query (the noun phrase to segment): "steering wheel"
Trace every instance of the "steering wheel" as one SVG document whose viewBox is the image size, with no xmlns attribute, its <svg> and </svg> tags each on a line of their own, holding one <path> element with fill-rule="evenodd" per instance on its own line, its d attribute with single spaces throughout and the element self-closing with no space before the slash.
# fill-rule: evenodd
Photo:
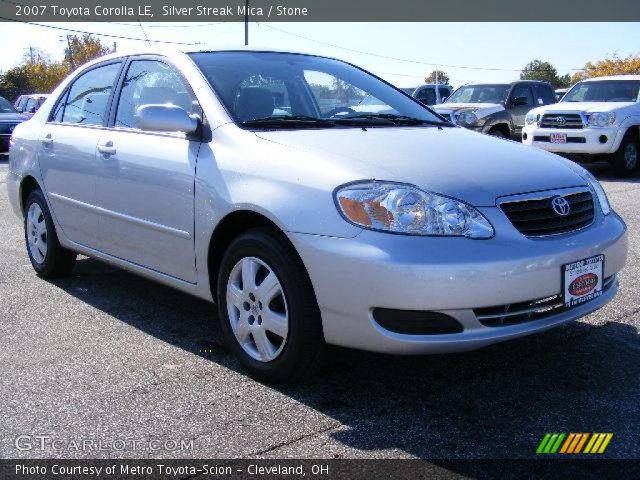
<svg viewBox="0 0 640 480">
<path fill-rule="evenodd" d="M 349 107 L 337 107 L 324 114 L 324 118 L 332 118 L 338 114 L 338 113 L 342 113 L 355 114 L 358 113 L 353 109 Z"/>
</svg>

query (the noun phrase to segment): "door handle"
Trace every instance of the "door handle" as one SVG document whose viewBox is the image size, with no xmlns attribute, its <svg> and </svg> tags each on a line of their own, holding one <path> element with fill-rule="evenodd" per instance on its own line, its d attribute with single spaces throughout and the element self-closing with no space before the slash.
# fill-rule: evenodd
<svg viewBox="0 0 640 480">
<path fill-rule="evenodd" d="M 49 132 L 41 141 L 41 143 L 44 145 L 50 145 L 53 143 L 53 139 L 51 134 Z"/>
<path fill-rule="evenodd" d="M 108 141 L 102 145 L 98 145 L 97 147 L 98 151 L 106 156 L 114 155 L 116 153 L 116 149 L 112 141 Z"/>
</svg>

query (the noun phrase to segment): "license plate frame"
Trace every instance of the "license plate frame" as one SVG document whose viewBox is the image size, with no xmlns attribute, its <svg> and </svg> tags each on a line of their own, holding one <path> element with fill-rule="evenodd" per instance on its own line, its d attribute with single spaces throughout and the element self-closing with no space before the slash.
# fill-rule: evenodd
<svg viewBox="0 0 640 480">
<path fill-rule="evenodd" d="M 603 294 L 605 258 L 605 254 L 599 254 L 594 256 L 585 258 L 580 260 L 562 265 L 561 269 L 562 281 L 562 295 L 565 308 L 572 308 L 599 297 Z"/>
</svg>

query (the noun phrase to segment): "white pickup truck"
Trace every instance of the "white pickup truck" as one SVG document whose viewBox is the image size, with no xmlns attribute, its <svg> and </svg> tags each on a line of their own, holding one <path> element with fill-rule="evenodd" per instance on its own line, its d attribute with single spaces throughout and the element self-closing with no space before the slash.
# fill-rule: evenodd
<svg viewBox="0 0 640 480">
<path fill-rule="evenodd" d="M 533 109 L 527 114 L 521 142 L 574 159 L 587 162 L 607 158 L 619 175 L 630 176 L 637 172 L 640 166 L 639 152 L 640 148 L 640 75 L 622 75 L 594 78 L 577 83 L 564 96 L 561 102 Z"/>
</svg>

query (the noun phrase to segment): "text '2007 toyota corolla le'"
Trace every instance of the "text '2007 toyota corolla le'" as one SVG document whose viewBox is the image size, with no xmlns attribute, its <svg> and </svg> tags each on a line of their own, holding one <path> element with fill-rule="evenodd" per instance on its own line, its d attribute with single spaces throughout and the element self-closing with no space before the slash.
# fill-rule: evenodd
<svg viewBox="0 0 640 480">
<path fill-rule="evenodd" d="M 18 126 L 12 138 L 8 184 L 13 209 L 24 218 L 26 245 L 33 267 L 42 277 L 69 274 L 78 253 L 97 258 L 217 303 L 224 337 L 253 375 L 276 381 L 296 379 L 314 365 L 325 343 L 387 353 L 414 354 L 462 351 L 548 329 L 598 309 L 614 297 L 627 253 L 626 225 L 611 208 L 599 182 L 584 169 L 558 156 L 454 127 L 404 93 L 359 68 L 334 59 L 292 53 L 236 49 L 222 51 L 121 53 L 101 58 L 79 69 L 61 84 L 31 120 Z M 375 112 L 362 107 L 363 98 L 376 98 Z"/>
</svg>

